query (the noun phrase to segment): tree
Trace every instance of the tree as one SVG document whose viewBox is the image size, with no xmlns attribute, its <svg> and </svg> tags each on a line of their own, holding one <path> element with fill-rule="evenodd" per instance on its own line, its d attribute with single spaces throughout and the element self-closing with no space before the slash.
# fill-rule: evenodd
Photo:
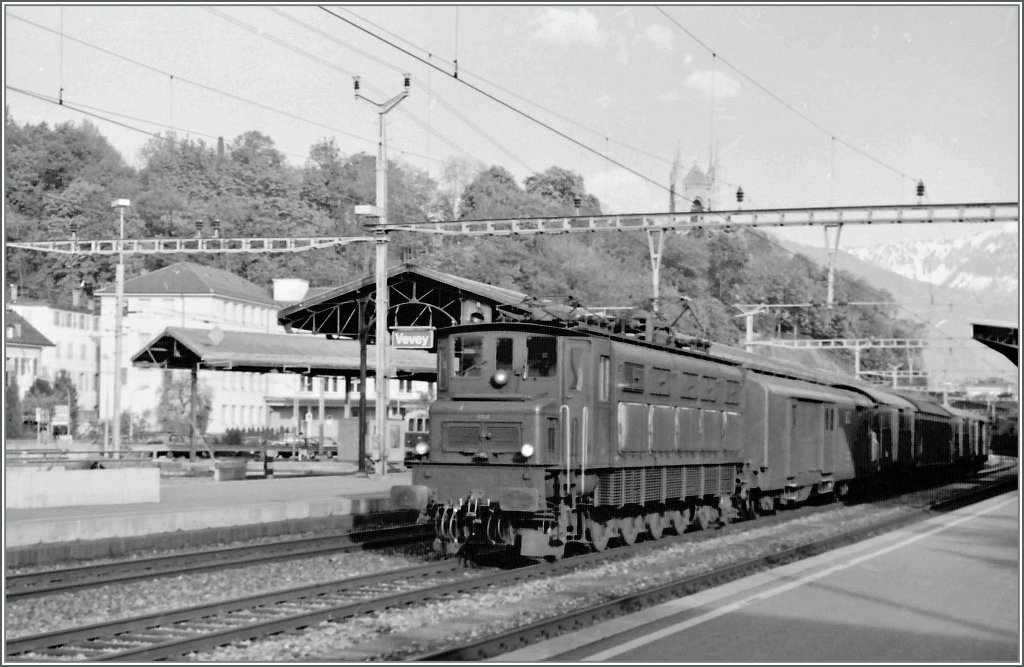
<svg viewBox="0 0 1024 667">
<path fill-rule="evenodd" d="M 575 200 L 580 198 L 580 214 L 585 215 L 599 215 L 601 212 L 599 200 L 593 195 L 586 192 L 583 177 L 574 172 L 556 166 L 552 166 L 544 172 L 527 177 L 524 183 L 524 187 L 526 192 L 542 199 L 552 208 L 557 210 L 550 214 L 555 215 L 575 214 Z"/>
<path fill-rule="evenodd" d="M 166 370 L 163 375 L 161 386 L 161 396 L 158 420 L 161 429 L 165 431 L 188 434 L 190 430 L 191 416 L 191 380 L 190 373 L 186 371 Z M 197 385 L 196 420 L 196 435 L 206 434 L 212 408 L 212 392 L 204 382 Z"/>
<path fill-rule="evenodd" d="M 22 436 L 22 430 L 23 412 L 21 403 L 16 375 L 11 373 L 5 389 L 5 431 L 7 438 L 17 438 Z"/>
</svg>

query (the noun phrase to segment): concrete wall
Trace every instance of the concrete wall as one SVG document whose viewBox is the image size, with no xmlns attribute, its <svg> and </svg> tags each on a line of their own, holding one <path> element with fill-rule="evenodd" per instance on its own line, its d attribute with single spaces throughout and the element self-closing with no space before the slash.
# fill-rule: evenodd
<svg viewBox="0 0 1024 667">
<path fill-rule="evenodd" d="M 6 467 L 5 472 L 5 485 L 6 507 L 10 509 L 21 509 L 68 506 L 125 504 L 138 503 L 156 503 L 160 501 L 160 470 L 156 468 L 133 468 L 86 470 L 42 469 L 15 467 Z"/>
</svg>

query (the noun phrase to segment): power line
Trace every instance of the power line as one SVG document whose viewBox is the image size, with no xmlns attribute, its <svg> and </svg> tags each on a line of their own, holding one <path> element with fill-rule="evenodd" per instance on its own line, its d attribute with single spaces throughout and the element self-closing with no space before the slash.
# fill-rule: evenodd
<svg viewBox="0 0 1024 667">
<path fill-rule="evenodd" d="M 662 183 L 651 178 L 620 162 L 609 157 L 598 150 L 574 138 L 545 122 L 471 83 L 459 78 L 454 79 L 459 82 L 503 107 L 537 124 L 569 142 L 581 148 L 666 191 L 671 190 Z M 318 6 L 322 11 L 391 46 L 428 67 L 447 74 L 443 69 L 433 63 L 386 39 L 323 6 Z"/>
<path fill-rule="evenodd" d="M 729 67 L 764 93 L 807 122 L 834 141 L 838 142 L 855 152 L 885 168 L 890 170 L 905 178 L 913 181 L 913 178 L 897 168 L 886 163 L 833 133 L 790 104 L 758 82 L 723 57 L 678 22 L 661 7 L 654 7 L 680 30 L 705 49 L 716 59 Z"/>
<path fill-rule="evenodd" d="M 672 160 L 659 156 L 627 143 L 609 137 L 604 133 L 588 127 L 578 122 L 496 83 L 467 68 L 461 64 L 458 68 L 460 78 L 468 74 L 496 89 L 551 115 L 560 120 L 617 145 L 668 165 L 672 165 Z M 394 33 L 347 8 L 341 6 L 339 9 L 351 15 L 411 47 L 419 50 L 431 58 L 439 60 L 455 68 L 455 63 L 432 52 Z"/>
<path fill-rule="evenodd" d="M 77 106 L 66 99 L 60 101 L 46 95 L 6 85 L 6 89 L 52 104 L 60 106 L 83 114 L 145 135 L 157 140 L 165 142 L 173 142 L 174 139 L 127 124 L 87 110 L 91 109 L 109 114 L 128 118 L 136 121 L 167 128 L 167 125 L 154 121 L 138 118 L 99 108 L 85 105 Z M 108 210 L 76 205 L 78 208 L 96 213 L 108 214 Z M 334 194 L 338 197 L 356 203 L 364 203 L 360 199 L 341 194 Z M 212 139 L 220 139 L 220 137 L 193 131 L 186 131 L 192 134 Z M 50 193 L 42 193 L 45 198 L 60 199 L 57 195 Z M 284 154 L 305 159 L 310 157 L 281 151 Z M 396 217 L 401 217 L 396 213 Z"/>
<path fill-rule="evenodd" d="M 326 39 L 354 52 L 396 72 L 403 72 L 400 68 L 335 37 L 290 15 L 275 8 L 270 8 L 275 13 L 300 26 Z M 510 150 L 469 119 L 441 97 L 433 97 L 460 120 L 528 171 L 536 171 Z M 458 144 L 428 125 L 424 125 L 422 121 L 414 114 L 401 106 L 398 111 L 424 128 L 428 134 L 434 135 L 466 155 L 478 159 L 480 158 L 470 153 Z M 261 36 L 266 37 L 264 33 L 256 31 L 236 20 L 228 18 L 233 22 Z M 354 76 L 354 72 L 327 64 L 334 69 Z M 384 94 L 371 85 L 367 87 L 380 95 Z M 281 44 L 287 48 L 293 48 L 274 38 L 275 43 Z M 224 14 L 215 10 L 207 10 L 220 15 Z M 319 62 L 325 62 L 313 56 Z M 298 49 L 298 53 L 305 53 Z"/>
<path fill-rule="evenodd" d="M 271 106 L 221 89 L 176 75 L 135 59 L 71 36 L 64 35 L 64 38 L 118 59 L 131 63 L 137 66 L 163 76 L 188 84 L 205 91 L 220 95 L 247 104 L 345 136 L 349 137 L 368 144 L 375 145 L 375 140 L 371 139 L 286 111 Z M 13 14 L 7 14 L 10 17 L 52 34 L 58 34 L 54 30 L 35 22 Z M 424 159 L 436 161 L 432 158 L 409 151 L 401 150 L 405 154 Z M 325 62 L 328 66 L 348 74 L 352 73 Z M 142 121 L 157 125 L 168 127 L 163 124 L 150 121 Z M 315 55 L 307 54 L 311 58 L 319 60 Z"/>
</svg>

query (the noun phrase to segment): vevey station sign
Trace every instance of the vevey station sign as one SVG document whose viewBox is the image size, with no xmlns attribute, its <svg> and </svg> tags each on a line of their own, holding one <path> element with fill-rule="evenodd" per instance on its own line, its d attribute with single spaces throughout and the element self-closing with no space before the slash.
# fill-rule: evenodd
<svg viewBox="0 0 1024 667">
<path fill-rule="evenodd" d="M 392 337 L 391 342 L 393 348 L 410 349 L 429 349 L 433 348 L 434 342 L 434 327 L 393 327 L 390 329 Z"/>
</svg>

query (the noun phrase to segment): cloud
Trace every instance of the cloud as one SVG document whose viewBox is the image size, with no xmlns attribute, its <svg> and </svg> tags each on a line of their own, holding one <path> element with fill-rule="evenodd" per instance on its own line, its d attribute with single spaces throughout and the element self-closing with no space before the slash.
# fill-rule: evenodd
<svg viewBox="0 0 1024 667">
<path fill-rule="evenodd" d="M 697 70 L 690 74 L 682 83 L 685 88 L 696 91 L 705 98 L 710 98 L 712 94 L 712 86 L 714 86 L 714 95 L 716 99 L 739 97 L 741 93 L 741 88 L 739 82 L 720 71 L 704 70 Z"/>
<path fill-rule="evenodd" d="M 682 97 L 681 93 L 676 90 L 670 90 L 663 92 L 656 96 L 656 101 L 667 102 L 674 102 L 679 101 Z"/>
<path fill-rule="evenodd" d="M 585 177 L 587 191 L 597 197 L 601 202 L 603 212 L 609 214 L 653 211 L 662 210 L 667 206 L 667 195 L 650 183 L 631 173 L 618 168 L 612 168 L 611 170 L 597 173 Z"/>
<path fill-rule="evenodd" d="M 546 41 L 567 44 L 601 45 L 606 39 L 595 16 L 585 9 L 570 10 L 550 8 L 545 10 L 536 21 L 540 26 L 533 36 Z"/>
<path fill-rule="evenodd" d="M 693 63 L 694 57 L 691 53 L 686 54 L 686 55 L 684 59 L 684 65 L 687 66 L 691 65 Z"/>
<path fill-rule="evenodd" d="M 615 59 L 617 64 L 624 67 L 629 64 L 630 55 L 627 38 L 620 33 L 615 33 L 612 37 L 616 46 L 616 57 Z"/>
<path fill-rule="evenodd" d="M 642 38 L 653 45 L 656 49 L 666 52 L 671 52 L 673 49 L 673 34 L 671 30 L 663 26 L 655 25 L 651 25 L 645 29 L 641 35 Z"/>
</svg>

